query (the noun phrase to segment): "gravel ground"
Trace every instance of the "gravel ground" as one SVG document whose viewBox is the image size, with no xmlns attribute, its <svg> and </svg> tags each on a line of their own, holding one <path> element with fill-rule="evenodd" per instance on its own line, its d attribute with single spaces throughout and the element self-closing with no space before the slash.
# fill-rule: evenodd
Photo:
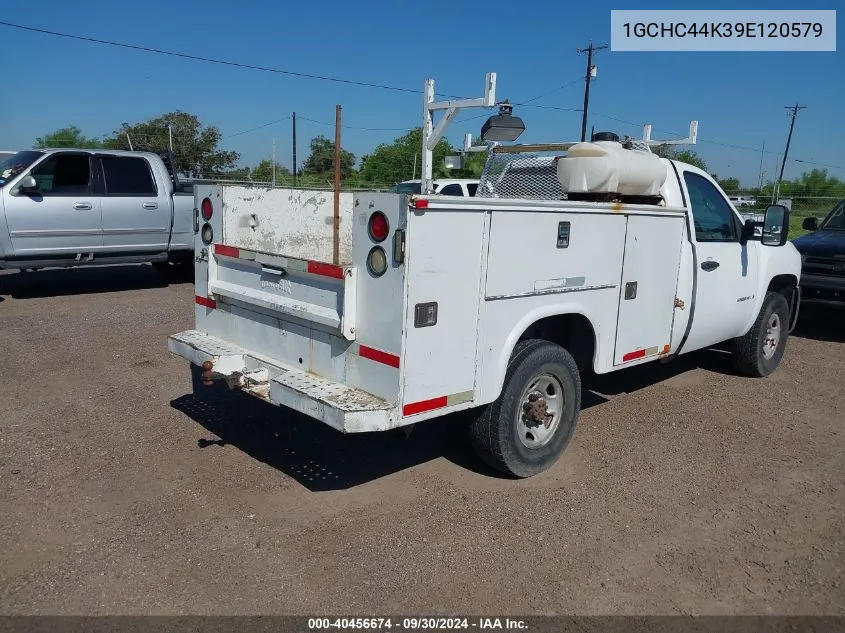
<svg viewBox="0 0 845 633">
<path fill-rule="evenodd" d="M 343 437 L 327 427 L 236 393 L 220 402 L 195 399 L 186 363 L 166 353 L 166 335 L 193 326 L 192 284 L 165 281 L 147 266 L 0 274 L 0 403 L 0 612 L 8 614 L 276 613 L 280 614 L 491 613 L 499 615 L 586 614 L 845 614 L 845 456 L 843 452 L 845 345 L 842 312 L 806 308 L 778 372 L 766 380 L 732 376 L 725 355 L 709 352 L 591 380 L 577 433 L 561 461 L 550 471 L 523 482 L 502 479 L 487 471 L 472 454 L 454 418 L 422 424 L 407 440 L 399 433 Z"/>
</svg>

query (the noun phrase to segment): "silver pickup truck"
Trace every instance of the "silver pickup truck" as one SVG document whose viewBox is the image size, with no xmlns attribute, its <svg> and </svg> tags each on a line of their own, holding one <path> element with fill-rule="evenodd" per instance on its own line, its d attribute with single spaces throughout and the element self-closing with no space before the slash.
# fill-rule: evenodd
<svg viewBox="0 0 845 633">
<path fill-rule="evenodd" d="M 193 187 L 180 184 L 168 155 L 162 157 L 154 153 L 101 150 L 53 149 L 20 151 L 0 161 L 0 268 L 19 269 L 124 263 L 151 262 L 162 271 L 171 269 L 171 264 L 191 263 L 193 258 L 194 219 Z"/>
</svg>

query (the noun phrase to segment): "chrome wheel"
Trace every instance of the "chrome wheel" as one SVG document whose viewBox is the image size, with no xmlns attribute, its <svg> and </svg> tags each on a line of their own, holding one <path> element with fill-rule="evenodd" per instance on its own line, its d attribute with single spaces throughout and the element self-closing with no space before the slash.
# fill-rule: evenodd
<svg viewBox="0 0 845 633">
<path fill-rule="evenodd" d="M 766 331 L 763 343 L 763 355 L 766 360 L 771 359 L 774 355 L 780 342 L 781 334 L 781 323 L 778 313 L 773 313 L 770 317 L 766 325 Z"/>
<path fill-rule="evenodd" d="M 553 375 L 544 373 L 534 378 L 523 393 L 521 400 L 521 410 L 517 412 L 517 428 L 520 440 L 525 447 L 532 449 L 538 448 L 548 443 L 554 435 L 560 423 L 565 401 L 564 392 L 560 381 Z"/>
</svg>

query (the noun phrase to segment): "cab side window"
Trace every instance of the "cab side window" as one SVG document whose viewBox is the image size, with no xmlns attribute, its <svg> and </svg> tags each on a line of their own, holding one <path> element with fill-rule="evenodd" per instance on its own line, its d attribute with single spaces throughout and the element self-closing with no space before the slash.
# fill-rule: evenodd
<svg viewBox="0 0 845 633">
<path fill-rule="evenodd" d="M 35 179 L 43 196 L 79 195 L 91 194 L 91 177 L 90 156 L 82 154 L 58 154 L 49 158 L 31 171 L 32 175 Z"/>
<path fill-rule="evenodd" d="M 697 242 L 733 242 L 739 240 L 739 229 L 738 220 L 730 205 L 720 193 L 716 187 L 702 176 L 689 172 L 684 172 L 684 178 L 689 196 Z"/>
<path fill-rule="evenodd" d="M 441 188 L 437 193 L 441 195 L 463 196 L 463 190 L 460 184 L 452 183 Z"/>
<path fill-rule="evenodd" d="M 129 197 L 153 197 L 157 195 L 157 188 L 150 169 L 149 163 L 142 157 L 102 156 L 101 161 L 105 182 L 106 195 Z"/>
</svg>

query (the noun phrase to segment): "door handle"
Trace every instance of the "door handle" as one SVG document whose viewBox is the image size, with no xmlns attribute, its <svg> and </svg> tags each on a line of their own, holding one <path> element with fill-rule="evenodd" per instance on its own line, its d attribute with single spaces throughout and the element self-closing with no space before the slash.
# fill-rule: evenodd
<svg viewBox="0 0 845 633">
<path fill-rule="evenodd" d="M 146 202 L 142 204 L 142 208 L 152 210 L 158 208 L 158 204 L 155 202 Z"/>
<path fill-rule="evenodd" d="M 93 204 L 89 203 L 78 202 L 73 204 L 73 208 L 77 210 L 90 210 L 92 209 L 92 205 Z"/>
<path fill-rule="evenodd" d="M 708 260 L 703 262 L 702 262 L 701 266 L 702 270 L 707 271 L 711 271 L 716 269 L 720 265 L 718 261 Z"/>
</svg>

